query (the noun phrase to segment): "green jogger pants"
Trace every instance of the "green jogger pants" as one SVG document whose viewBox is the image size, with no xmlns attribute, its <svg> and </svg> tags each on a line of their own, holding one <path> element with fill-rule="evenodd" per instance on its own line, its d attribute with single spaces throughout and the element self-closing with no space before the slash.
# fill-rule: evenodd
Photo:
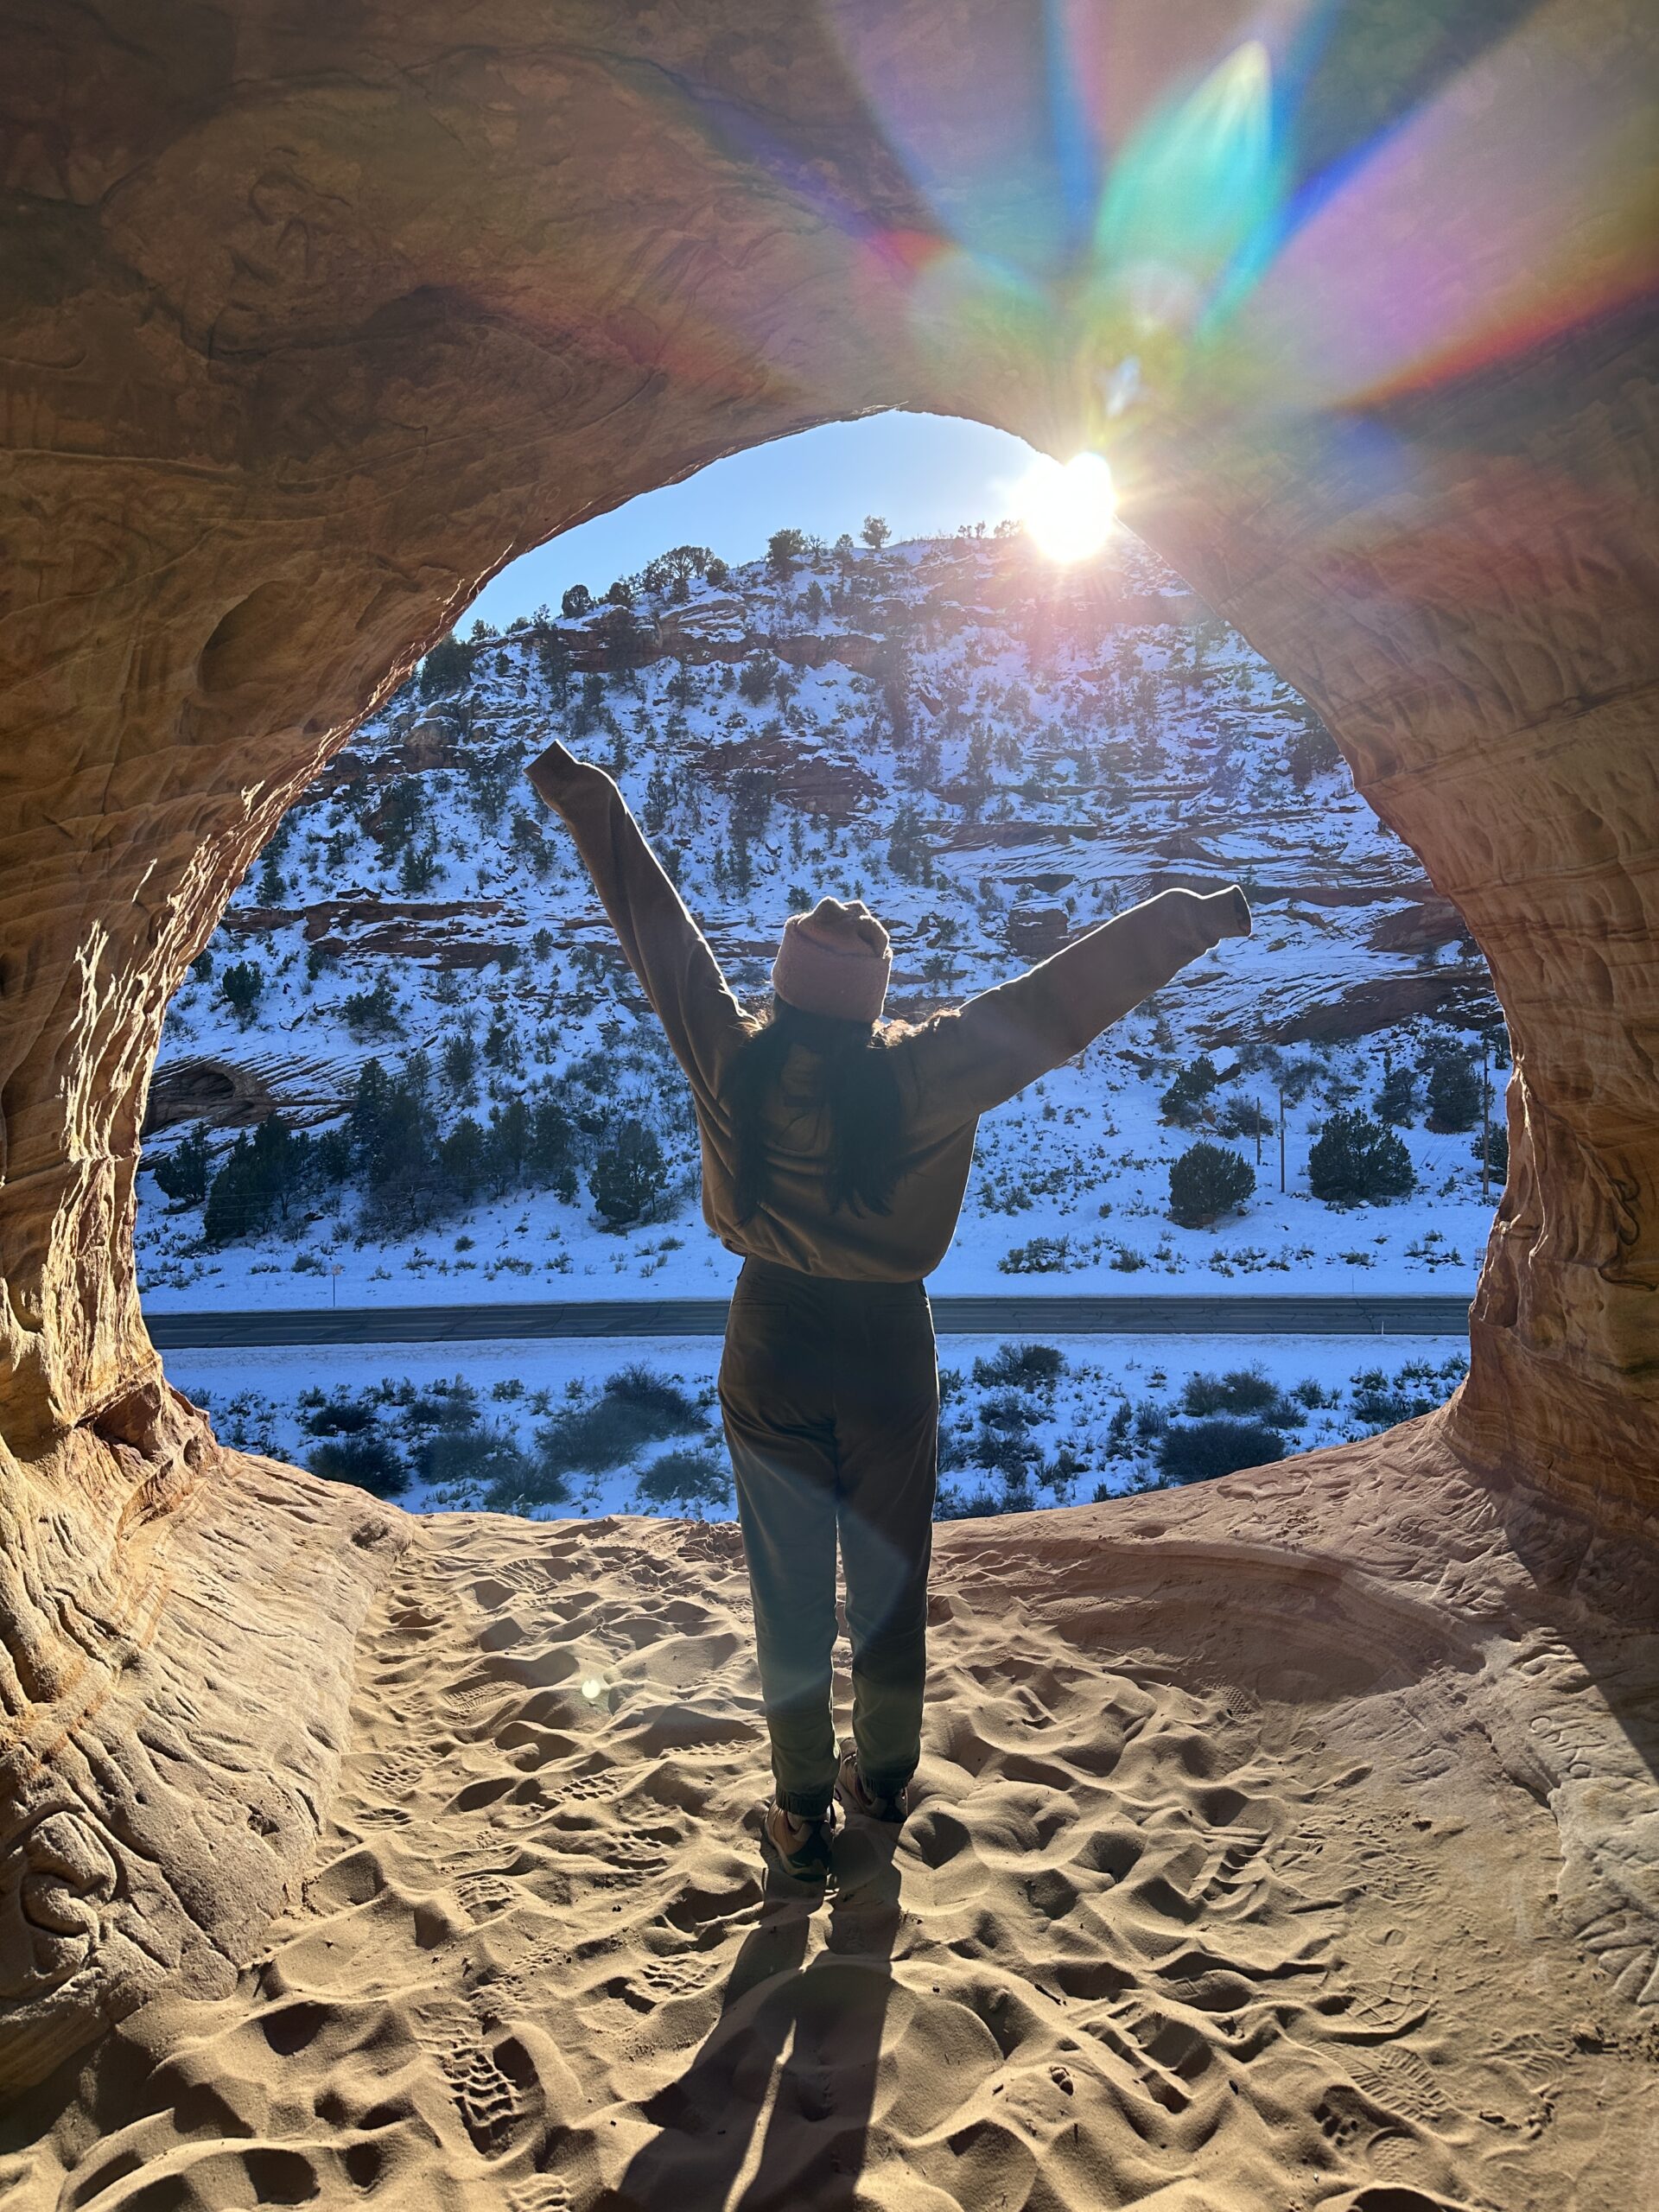
<svg viewBox="0 0 1659 2212">
<path fill-rule="evenodd" d="M 931 1313 L 923 1284 L 831 1281 L 749 1258 L 734 1293 L 720 1375 L 720 1400 L 736 1481 L 778 1801 L 801 1817 L 821 1816 L 832 1798 L 838 1758 L 830 1713 L 838 1535 L 853 1656 L 854 1734 L 864 1782 L 874 1794 L 892 1794 L 909 1780 L 918 1762 L 925 1673 L 926 1592 L 937 1473 L 938 1383 Z"/>
</svg>

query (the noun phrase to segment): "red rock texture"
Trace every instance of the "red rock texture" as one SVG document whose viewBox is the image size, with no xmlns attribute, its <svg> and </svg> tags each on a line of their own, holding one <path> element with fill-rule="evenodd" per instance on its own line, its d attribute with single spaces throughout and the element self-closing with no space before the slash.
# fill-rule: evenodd
<svg viewBox="0 0 1659 2212">
<path fill-rule="evenodd" d="M 459 29 L 453 7 L 49 9 L 7 5 L 6 590 L 0 630 L 0 1609 L 4 1632 L 0 1866 L 10 2067 L 35 2069 L 188 1959 L 235 1960 L 307 1849 L 334 1753 L 289 1726 L 297 1710 L 338 1713 L 353 1625 L 377 1577 L 362 1502 L 225 1452 L 162 1386 L 138 1307 L 130 1236 L 144 1096 L 167 1000 L 283 810 L 502 563 L 559 531 L 739 448 L 887 405 L 931 408 L 1006 425 L 1054 452 L 1109 444 L 1130 521 L 1317 706 L 1376 810 L 1406 839 L 1489 959 L 1511 1027 L 1510 1170 L 1473 1313 L 1471 1375 L 1439 1424 L 1439 1449 L 1528 1497 L 1554 1528 L 1637 1535 L 1659 1507 L 1659 752 L 1653 730 L 1659 658 L 1659 346 L 1643 308 L 1554 322 L 1370 396 L 1366 432 L 1399 466 L 1360 467 L 1339 417 L 1300 412 L 1203 363 L 1152 364 L 1143 404 L 1112 416 L 1087 289 L 1038 277 L 1006 297 L 946 232 L 971 215 L 984 83 L 1009 117 L 1049 66 L 992 0 L 785 10 L 728 0 L 677 12 L 505 0 Z M 1491 13 L 1433 0 L 1372 0 L 1343 14 L 1305 91 L 1299 139 L 1332 162 L 1489 45 Z M 1228 0 L 1191 10 L 1119 0 L 1099 102 L 1106 143 L 1256 20 Z M 1545 71 L 1563 114 L 1626 95 L 1643 53 L 1630 0 L 1549 13 Z M 1386 244 L 1440 270 L 1452 310 L 1495 295 L 1514 242 L 1498 232 L 1464 264 L 1438 254 L 1449 188 L 1404 143 Z M 1510 112 L 1475 80 L 1457 114 L 1456 158 L 1472 181 L 1511 158 Z M 920 85 L 943 135 L 924 158 L 882 135 L 886 91 Z M 1042 193 L 1017 134 L 997 158 L 1012 231 Z M 1594 266 L 1599 234 L 1553 239 L 1561 266 Z M 322 1593 L 327 1631 L 296 1637 L 304 1590 Z M 1591 1536 L 1545 1548 L 1568 1579 Z M 1380 329 L 1419 302 L 1377 298 Z"/>
</svg>

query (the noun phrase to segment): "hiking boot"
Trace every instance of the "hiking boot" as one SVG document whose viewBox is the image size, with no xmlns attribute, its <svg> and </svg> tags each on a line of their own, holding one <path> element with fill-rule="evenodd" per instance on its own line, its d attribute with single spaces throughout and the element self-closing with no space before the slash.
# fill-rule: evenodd
<svg viewBox="0 0 1659 2212">
<path fill-rule="evenodd" d="M 763 1854 L 791 1879 L 823 1887 L 833 1872 L 831 1855 L 832 1825 L 829 1814 L 816 1819 L 797 1816 L 774 1801 L 767 1808 L 764 1820 L 762 1840 Z"/>
<path fill-rule="evenodd" d="M 892 1825 L 902 1824 L 909 1810 L 908 1788 L 903 1785 L 891 1796 L 879 1796 L 868 1791 L 861 1774 L 855 1748 L 849 1745 L 842 1753 L 836 1788 L 836 1796 L 849 1814 Z"/>
</svg>

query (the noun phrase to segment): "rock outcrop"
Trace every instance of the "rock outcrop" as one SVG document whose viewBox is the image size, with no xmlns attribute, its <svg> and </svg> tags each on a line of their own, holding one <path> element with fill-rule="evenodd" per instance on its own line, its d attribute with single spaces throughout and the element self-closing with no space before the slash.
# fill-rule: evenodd
<svg viewBox="0 0 1659 2212">
<path fill-rule="evenodd" d="M 1001 423 L 1056 452 L 1103 442 L 1118 465 L 1127 518 L 1319 708 L 1377 811 L 1404 836 L 1490 961 L 1511 1028 L 1510 1173 L 1474 1312 L 1471 1377 L 1440 1421 L 1440 1448 L 1526 1503 L 1515 1535 L 1567 1580 L 1593 1546 L 1650 1533 L 1659 1500 L 1659 752 L 1654 741 L 1659 507 L 1652 497 L 1659 347 L 1598 200 L 1554 199 L 1548 261 L 1602 287 L 1516 305 L 1516 233 L 1445 226 L 1521 158 L 1535 83 L 1561 117 L 1640 116 L 1640 25 L 1628 0 L 1546 10 L 1503 39 L 1491 11 L 1446 0 L 1370 0 L 1334 26 L 1300 92 L 1300 159 L 1335 166 L 1413 109 L 1440 121 L 1394 142 L 1388 194 L 1338 194 L 1312 244 L 1264 282 L 1233 343 L 1141 342 L 1129 407 L 1109 295 L 1039 243 L 1048 171 L 1045 51 L 988 0 L 935 0 L 826 14 L 724 0 L 676 15 L 507 1 L 459 37 L 452 8 L 300 12 L 256 3 L 144 15 L 8 8 L 7 559 L 0 815 L 0 1881 L 8 2067 L 34 2072 L 179 1967 L 228 1973 L 303 1858 L 330 1781 L 353 1625 L 395 1540 L 391 1520 L 327 1487 L 229 1454 L 162 1383 L 139 1310 L 130 1248 L 138 1135 L 164 1005 L 247 864 L 295 795 L 504 562 L 560 530 L 738 448 L 880 406 L 929 407 Z M 1098 100 L 1107 143 L 1256 19 L 1121 0 Z M 1376 247 L 1389 278 L 1367 302 L 1378 371 L 1359 379 L 1369 445 L 1317 407 L 1326 305 Z M 1417 347 L 1412 253 L 1439 272 L 1444 344 Z M 1001 124 L 990 178 L 978 88 L 994 81 Z"/>
</svg>

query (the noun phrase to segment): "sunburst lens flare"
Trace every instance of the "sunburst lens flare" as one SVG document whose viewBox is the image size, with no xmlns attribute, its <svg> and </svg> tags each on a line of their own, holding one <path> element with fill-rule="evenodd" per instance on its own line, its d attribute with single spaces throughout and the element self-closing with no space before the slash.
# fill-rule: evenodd
<svg viewBox="0 0 1659 2212">
<path fill-rule="evenodd" d="M 1019 486 L 1017 507 L 1023 527 L 1046 557 L 1058 563 L 1071 563 L 1090 558 L 1101 550 L 1113 530 L 1117 504 L 1110 467 L 1101 454 L 1084 451 L 1063 464 L 1044 455 L 1037 459 Z"/>
</svg>

